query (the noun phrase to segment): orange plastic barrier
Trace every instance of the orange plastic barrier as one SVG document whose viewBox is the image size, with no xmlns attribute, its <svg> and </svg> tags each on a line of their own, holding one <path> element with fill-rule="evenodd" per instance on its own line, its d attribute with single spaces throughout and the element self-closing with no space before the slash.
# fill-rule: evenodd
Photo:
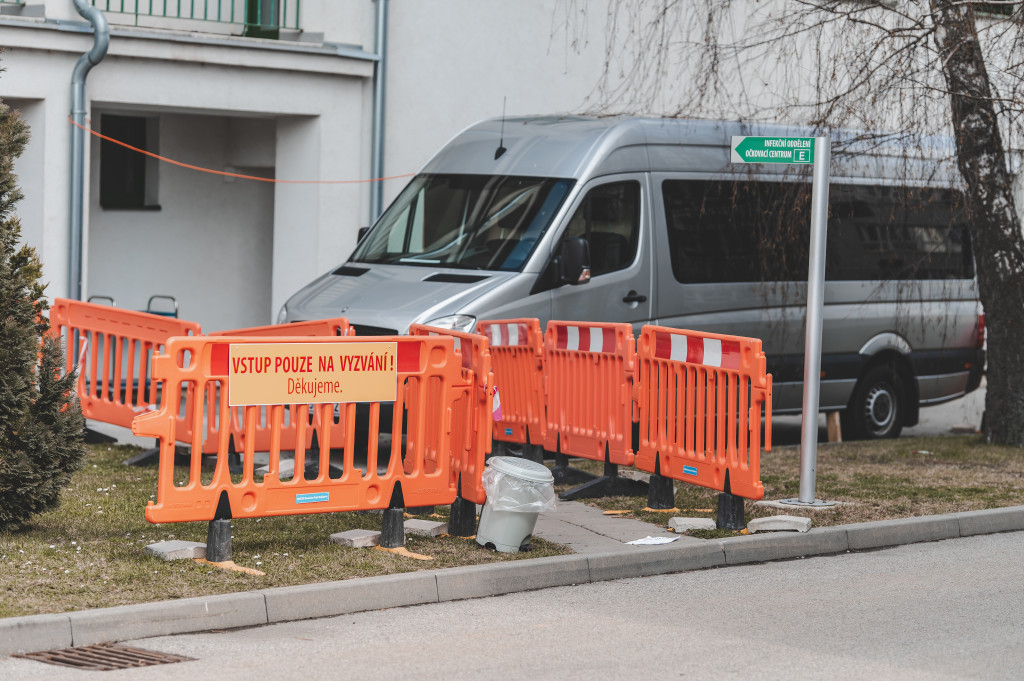
<svg viewBox="0 0 1024 681">
<path fill-rule="evenodd" d="M 334 318 L 252 327 L 216 332 L 209 335 L 214 336 L 276 337 L 303 336 L 355 336 L 355 331 L 350 326 L 346 317 Z"/>
<path fill-rule="evenodd" d="M 631 325 L 627 323 L 594 323 L 551 321 L 548 325 L 545 340 L 545 384 L 547 399 L 547 426 L 544 446 L 546 450 L 606 462 L 617 465 L 632 465 L 634 457 L 632 446 L 633 390 L 636 362 L 634 339 Z"/>
<path fill-rule="evenodd" d="M 463 498 L 478 504 L 486 503 L 486 494 L 483 488 L 481 476 L 484 469 L 486 455 L 491 452 L 492 444 L 491 432 L 493 420 L 493 394 L 494 378 L 491 368 L 491 358 L 488 341 L 483 336 L 416 324 L 410 326 L 410 334 L 414 336 L 450 336 L 454 338 L 456 352 L 460 353 L 464 377 L 470 387 L 457 401 L 453 414 L 451 451 L 453 484 L 457 484 L 461 475 L 461 494 Z"/>
<path fill-rule="evenodd" d="M 214 337 L 226 336 L 275 338 L 290 336 L 354 336 L 355 332 L 345 317 L 243 328 L 212 333 Z M 216 416 L 205 423 L 206 437 L 203 450 L 207 454 L 215 454 L 218 449 L 217 435 L 219 431 L 216 404 L 218 398 L 216 384 L 210 384 L 205 397 L 207 404 L 207 414 Z M 312 419 L 320 417 L 315 409 L 313 414 L 299 411 L 296 405 L 291 405 L 287 408 L 282 426 L 281 445 L 283 449 L 294 449 L 297 424 L 303 417 L 307 418 L 307 425 L 312 425 Z M 269 408 L 262 408 L 256 420 L 253 443 L 254 451 L 269 451 L 271 439 L 269 420 Z M 242 409 L 230 409 L 230 424 L 235 446 L 240 450 L 245 447 L 245 433 L 242 427 Z M 332 418 L 336 442 L 344 428 L 340 413 L 336 421 Z M 305 432 L 305 445 L 307 449 L 311 446 L 314 429 L 308 428 Z"/>
<path fill-rule="evenodd" d="M 538 319 L 481 320 L 477 325 L 478 332 L 489 340 L 492 365 L 501 408 L 501 418 L 492 424 L 492 436 L 494 440 L 535 445 L 544 445 L 546 426 L 544 384 L 544 339 Z"/>
<path fill-rule="evenodd" d="M 208 480 L 201 478 L 202 437 L 197 428 L 192 436 L 190 469 L 181 484 L 176 484 L 173 449 L 181 423 L 164 403 L 158 411 L 140 415 L 132 424 L 134 434 L 160 438 L 160 453 L 157 501 L 149 503 L 145 515 L 150 522 L 210 521 L 214 518 L 219 504 L 229 503 L 231 517 L 254 517 L 387 508 L 399 484 L 406 506 L 450 505 L 457 491 L 452 482 L 450 456 L 436 456 L 449 450 L 454 407 L 468 388 L 452 338 L 434 337 L 275 337 L 274 343 L 324 344 L 327 354 L 345 354 L 344 346 L 353 343 L 394 343 L 396 360 L 394 366 L 395 398 L 390 428 L 390 452 L 379 452 L 381 402 L 371 402 L 365 465 L 359 466 L 355 460 L 355 428 L 348 428 L 341 442 L 332 442 L 333 430 L 325 427 L 318 432 L 319 446 L 319 472 L 314 480 L 305 479 L 306 448 L 295 449 L 294 474 L 289 480 L 281 476 L 281 434 L 285 405 L 271 405 L 269 471 L 261 477 L 256 473 L 252 445 L 258 406 L 245 406 L 243 421 L 246 434 L 240 481 L 234 482 L 228 468 L 229 429 L 219 430 L 216 466 Z M 219 423 L 228 423 L 231 351 L 254 352 L 246 346 L 268 343 L 264 338 L 228 337 L 182 337 L 168 340 L 165 354 L 153 358 L 153 375 L 164 383 L 172 401 L 192 386 L 197 393 L 205 394 L 210 383 L 219 383 L 217 406 Z M 300 403 L 299 413 L 313 405 L 321 420 L 308 427 L 306 419 L 297 419 L 296 442 L 305 442 L 305 430 L 327 422 L 335 403 Z M 329 476 L 330 449 L 343 449 L 342 475 L 337 478 Z M 206 401 L 195 400 L 190 422 L 202 422 Z M 365 356 L 371 370 L 382 357 Z M 340 404 L 342 413 L 354 411 L 355 403 Z M 383 387 L 391 385 L 388 373 L 383 373 Z M 349 371 L 360 371 L 358 363 Z"/>
<path fill-rule="evenodd" d="M 161 315 L 122 309 L 58 297 L 51 306 L 49 335 L 62 342 L 65 349 L 65 371 L 71 371 L 79 367 L 78 393 L 83 415 L 87 418 L 128 428 L 137 414 L 155 409 L 162 399 L 162 385 L 152 375 L 151 363 L 153 356 L 163 351 L 165 343 L 170 337 L 200 334 L 199 324 Z M 179 433 L 188 434 L 188 426 L 179 415 Z"/>
<path fill-rule="evenodd" d="M 770 450 L 771 430 L 772 376 L 766 373 L 766 362 L 760 340 L 651 326 L 642 329 L 638 350 L 639 371 L 640 435 L 635 467 L 653 473 L 657 462 L 662 476 L 724 491 L 727 471 L 732 494 L 756 500 L 763 498 L 764 490 L 760 480 L 761 410 L 765 406 L 765 449 Z"/>
</svg>

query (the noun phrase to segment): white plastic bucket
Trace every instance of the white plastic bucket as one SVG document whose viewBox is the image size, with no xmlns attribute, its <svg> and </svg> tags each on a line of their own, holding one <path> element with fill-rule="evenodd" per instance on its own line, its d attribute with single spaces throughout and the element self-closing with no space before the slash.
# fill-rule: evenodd
<svg viewBox="0 0 1024 681">
<path fill-rule="evenodd" d="M 487 498 L 481 514 L 476 540 L 481 546 L 492 545 L 500 552 L 515 553 L 534 530 L 538 516 L 542 511 L 554 509 L 554 496 L 553 477 L 551 471 L 543 465 L 523 458 L 495 456 L 488 459 L 488 469 L 484 471 L 484 482 Z"/>
</svg>

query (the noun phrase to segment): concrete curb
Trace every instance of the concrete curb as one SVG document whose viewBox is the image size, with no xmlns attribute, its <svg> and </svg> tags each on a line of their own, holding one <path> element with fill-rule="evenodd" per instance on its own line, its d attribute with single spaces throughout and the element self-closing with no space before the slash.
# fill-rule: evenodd
<svg viewBox="0 0 1024 681">
<path fill-rule="evenodd" d="M 437 581 L 433 571 L 407 573 L 306 585 L 267 589 L 260 592 L 266 599 L 266 622 L 280 622 L 339 615 L 356 612 L 437 602 Z"/>
<path fill-rule="evenodd" d="M 267 610 L 264 595 L 258 592 L 237 593 L 90 610 L 68 613 L 71 622 L 72 646 L 83 646 L 106 642 L 138 638 L 141 631 L 147 636 L 165 635 L 215 629 L 235 628 L 267 623 Z"/>
<path fill-rule="evenodd" d="M 851 551 L 959 537 L 959 521 L 955 514 L 907 518 L 897 520 L 862 523 L 846 526 Z"/>
<path fill-rule="evenodd" d="M 590 582 L 588 559 L 585 555 L 575 554 L 520 561 L 485 564 L 434 571 L 437 579 L 437 601 L 443 601 L 468 599 L 560 586 L 564 586 Z"/>
<path fill-rule="evenodd" d="M 984 534 L 1024 530 L 1024 506 L 811 529 L 805 533 L 767 533 L 689 544 L 643 547 L 624 545 L 621 550 L 595 554 L 578 554 L 409 573 L 58 614 L 37 615 L 0 619 L 0 656 L 156 636 L 251 626 L 452 600 L 475 598 L 553 587 L 837 553 Z"/>
<path fill-rule="evenodd" d="M 628 547 L 632 551 L 615 551 L 588 555 L 590 582 L 596 582 L 626 578 L 649 576 L 717 567 L 726 565 L 725 554 L 719 542 L 707 542 L 702 544 L 686 544 L 682 545 L 670 544 L 646 548 L 642 547 Z"/>
<path fill-rule="evenodd" d="M 718 540 L 725 553 L 726 565 L 735 565 L 845 552 L 850 549 L 847 534 L 847 526 L 816 528 L 803 533 L 792 532 L 759 534 Z"/>
</svg>

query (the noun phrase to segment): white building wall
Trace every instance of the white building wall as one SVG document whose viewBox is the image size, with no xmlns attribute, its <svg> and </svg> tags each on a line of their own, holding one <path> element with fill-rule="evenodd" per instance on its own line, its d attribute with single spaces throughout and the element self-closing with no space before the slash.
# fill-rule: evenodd
<svg viewBox="0 0 1024 681">
<path fill-rule="evenodd" d="M 568 28 L 565 24 L 566 4 L 540 0 L 420 0 L 389 3 L 385 175 L 415 172 L 444 144 L 462 129 L 480 120 L 499 117 L 507 100 L 507 115 L 577 113 L 589 107 L 588 97 L 600 77 L 604 63 L 604 2 L 587 2 L 587 12 Z M 385 205 L 397 195 L 408 179 L 385 182 Z M 574 35 L 583 38 L 575 48 L 571 44 Z"/>
<path fill-rule="evenodd" d="M 159 211 L 104 211 L 98 204 L 99 142 L 92 138 L 87 145 L 86 218 L 84 237 L 84 294 L 110 295 L 124 308 L 143 309 L 151 294 L 171 294 L 179 300 L 181 315 L 211 330 L 270 323 L 285 297 L 352 248 L 358 226 L 365 222 L 367 189 L 359 184 L 319 184 L 324 181 L 359 180 L 367 176 L 369 123 L 364 112 L 372 61 L 341 56 L 329 46 L 213 39 L 114 26 L 108 56 L 90 72 L 87 82 L 87 118 L 105 112 L 154 116 L 160 119 L 160 153 L 178 161 L 210 169 L 269 175 L 278 179 L 308 181 L 312 184 L 273 184 L 221 177 L 160 163 Z M 49 14 L 45 20 L 0 18 L 0 42 L 9 47 L 0 59 L 6 71 L 0 77 L 0 97 L 23 106 L 33 139 L 17 165 L 26 195 L 20 207 L 27 240 L 40 251 L 50 296 L 68 295 L 68 202 L 70 143 L 70 80 L 74 63 L 92 44 L 92 35 L 55 23 Z M 294 139 L 295 147 L 278 148 L 278 122 L 285 130 L 294 120 L 305 120 L 327 135 Z M 279 261 L 273 259 L 275 243 L 294 244 Z M 353 38 L 351 24 L 361 31 L 361 17 L 343 28 Z"/>
<path fill-rule="evenodd" d="M 322 41 L 336 44 L 365 46 L 367 50 L 372 50 L 372 33 L 366 33 L 366 22 L 368 18 L 372 21 L 372 17 L 375 11 L 375 0 L 302 0 L 301 9 L 301 17 L 302 25 L 315 35 L 308 38 L 319 38 L 322 32 Z M 371 41 L 366 42 L 368 35 Z"/>
<path fill-rule="evenodd" d="M 44 184 L 46 138 L 42 135 L 31 136 L 25 150 L 16 163 L 16 172 L 18 176 L 18 183 L 24 195 L 16 210 L 22 225 L 22 242 L 35 249 L 42 259 L 45 245 L 43 228 L 45 211 L 42 193 L 36 190 Z M 6 99 L 4 103 L 20 112 L 21 117 L 31 130 L 40 130 L 45 128 L 46 103 L 42 100 Z"/>
<path fill-rule="evenodd" d="M 248 326 L 268 320 L 270 312 L 274 187 L 270 184 L 213 176 L 163 163 L 158 169 L 160 210 L 105 210 L 99 206 L 99 182 L 93 182 L 89 205 L 90 221 L 86 295 L 110 295 L 121 308 L 145 310 L 152 294 L 172 295 L 178 302 L 181 317 L 201 324 L 205 330 L 212 331 Z M 159 117 L 159 149 L 167 149 L 197 165 L 218 169 L 233 167 L 239 172 L 258 172 L 272 169 L 238 167 L 231 154 L 229 131 L 236 120 L 219 116 L 166 114 Z M 100 141 L 94 138 L 91 151 L 91 176 L 99 177 Z M 255 144 L 260 147 L 273 150 L 273 137 Z M 155 308 L 166 310 L 168 305 L 162 302 Z"/>
<path fill-rule="evenodd" d="M 26 242 L 36 248 L 43 264 L 43 275 L 49 295 L 66 295 L 68 288 L 68 207 L 70 126 L 68 122 L 70 74 L 75 61 L 58 51 L 27 49 L 17 40 L 9 40 L 9 31 L 4 31 L 5 51 L 0 56 L 0 64 L 5 70 L 0 76 L 0 97 L 9 102 L 30 102 L 23 113 L 31 127 L 29 142 L 21 158 L 16 161 L 15 168 L 25 198 L 17 208 Z M 31 41 L 38 31 L 21 31 L 21 41 Z M 69 75 L 62 81 L 52 74 L 65 73 Z"/>
</svg>

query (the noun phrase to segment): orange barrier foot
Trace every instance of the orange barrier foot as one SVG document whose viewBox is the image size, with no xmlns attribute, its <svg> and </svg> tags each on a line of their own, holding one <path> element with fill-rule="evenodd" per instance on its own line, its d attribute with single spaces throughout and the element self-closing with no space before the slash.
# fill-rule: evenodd
<svg viewBox="0 0 1024 681">
<path fill-rule="evenodd" d="M 201 564 L 210 565 L 227 571 L 231 571 L 258 576 L 265 576 L 266 573 L 252 568 L 243 567 L 238 565 L 231 560 L 218 562 L 213 562 L 203 559 L 198 558 L 194 561 Z"/>
<path fill-rule="evenodd" d="M 677 513 L 681 511 L 678 508 L 662 509 L 657 509 L 646 507 L 642 510 L 649 512 L 658 513 Z"/>
<path fill-rule="evenodd" d="M 379 550 L 414 559 L 424 561 L 434 560 L 433 557 L 415 553 L 410 551 L 404 547 L 388 548 L 378 546 L 374 547 Z"/>
</svg>

